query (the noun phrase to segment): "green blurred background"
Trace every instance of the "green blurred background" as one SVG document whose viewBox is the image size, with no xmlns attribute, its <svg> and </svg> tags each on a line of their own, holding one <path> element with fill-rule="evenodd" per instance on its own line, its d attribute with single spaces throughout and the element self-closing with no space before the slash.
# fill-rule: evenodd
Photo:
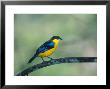
<svg viewBox="0 0 110 89">
<path fill-rule="evenodd" d="M 15 74 L 26 68 L 35 64 L 41 63 L 43 61 L 39 58 L 36 58 L 31 64 L 27 64 L 28 60 L 32 57 L 38 47 L 53 36 L 56 35 L 60 36 L 63 40 L 59 42 L 59 47 L 51 57 L 53 58 L 70 57 L 96 57 L 97 55 L 97 15 L 95 14 L 15 14 L 14 17 L 14 74 Z M 65 63 L 63 64 L 58 64 L 43 68 L 33 72 L 28 75 L 30 76 L 96 76 L 97 74 L 97 63 Z M 51 59 L 45 58 L 45 61 L 47 61 Z"/>
</svg>

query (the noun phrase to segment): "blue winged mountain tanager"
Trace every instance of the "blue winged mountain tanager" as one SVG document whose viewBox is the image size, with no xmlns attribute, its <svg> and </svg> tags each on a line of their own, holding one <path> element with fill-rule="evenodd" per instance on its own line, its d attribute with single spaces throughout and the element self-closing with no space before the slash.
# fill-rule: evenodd
<svg viewBox="0 0 110 89">
<path fill-rule="evenodd" d="M 37 57 L 41 57 L 44 62 L 43 58 L 46 57 L 47 57 L 51 59 L 53 58 L 48 57 L 54 53 L 54 52 L 58 47 L 59 41 L 62 40 L 59 36 L 54 36 L 49 40 L 47 41 L 37 49 L 35 55 L 34 53 L 33 57 L 27 62 L 30 63 Z"/>
</svg>

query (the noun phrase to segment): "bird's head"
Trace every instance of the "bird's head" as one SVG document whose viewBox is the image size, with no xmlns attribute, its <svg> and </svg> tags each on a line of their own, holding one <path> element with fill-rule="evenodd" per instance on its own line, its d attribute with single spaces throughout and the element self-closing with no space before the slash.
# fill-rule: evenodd
<svg viewBox="0 0 110 89">
<path fill-rule="evenodd" d="M 61 40 L 63 39 L 59 36 L 54 36 L 49 40 Z"/>
<path fill-rule="evenodd" d="M 56 43 L 59 43 L 60 40 L 62 40 L 62 38 L 58 36 L 53 36 L 50 40 Z"/>
</svg>

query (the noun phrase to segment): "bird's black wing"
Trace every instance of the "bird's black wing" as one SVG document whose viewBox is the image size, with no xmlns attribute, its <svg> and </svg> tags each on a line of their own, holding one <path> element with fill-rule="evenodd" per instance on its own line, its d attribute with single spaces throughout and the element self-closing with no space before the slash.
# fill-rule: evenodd
<svg viewBox="0 0 110 89">
<path fill-rule="evenodd" d="M 50 41 L 48 41 L 46 42 L 37 49 L 35 55 L 34 53 L 33 57 L 27 62 L 30 63 L 36 58 L 39 53 L 42 53 L 54 47 L 54 42 Z"/>
<path fill-rule="evenodd" d="M 36 54 L 42 53 L 54 47 L 54 42 L 52 41 L 48 41 L 46 42 L 42 45 L 36 50 Z"/>
</svg>

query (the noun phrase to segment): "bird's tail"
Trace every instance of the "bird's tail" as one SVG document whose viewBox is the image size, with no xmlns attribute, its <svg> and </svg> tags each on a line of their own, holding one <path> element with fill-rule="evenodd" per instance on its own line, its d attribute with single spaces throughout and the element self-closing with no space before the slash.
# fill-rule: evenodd
<svg viewBox="0 0 110 89">
<path fill-rule="evenodd" d="M 30 63 L 37 57 L 37 56 L 35 53 L 34 56 L 27 62 Z"/>
</svg>

